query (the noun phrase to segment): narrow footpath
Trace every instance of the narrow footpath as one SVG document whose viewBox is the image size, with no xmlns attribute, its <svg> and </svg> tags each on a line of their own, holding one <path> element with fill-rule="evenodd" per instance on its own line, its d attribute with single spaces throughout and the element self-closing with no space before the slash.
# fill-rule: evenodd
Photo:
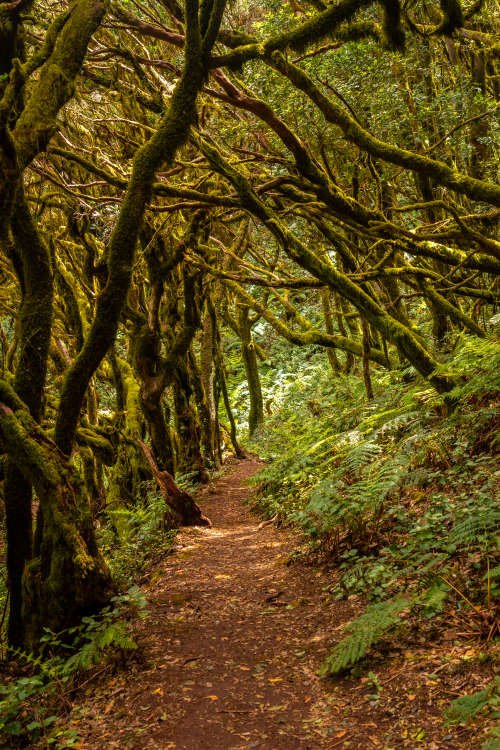
<svg viewBox="0 0 500 750">
<path fill-rule="evenodd" d="M 300 563 L 287 564 L 298 542 L 296 534 L 264 524 L 244 505 L 250 491 L 245 481 L 261 467 L 254 458 L 235 463 L 232 470 L 202 496 L 200 503 L 213 524 L 212 528 L 183 529 L 173 554 L 166 557 L 152 573 L 145 588 L 151 615 L 137 626 L 136 637 L 140 646 L 140 657 L 122 672 L 90 685 L 86 694 L 79 697 L 67 724 L 79 730 L 82 750 L 110 750 L 115 748 L 137 750 L 302 750 L 429 748 L 473 748 L 470 734 L 449 736 L 442 728 L 436 735 L 439 714 L 434 706 L 423 706 L 417 688 L 408 703 L 404 693 L 415 688 L 388 675 L 393 697 L 382 709 L 368 696 L 374 689 L 359 680 L 345 679 L 337 683 L 318 679 L 317 671 L 328 649 L 339 637 L 345 623 L 357 613 L 350 602 L 328 601 L 328 573 Z M 416 741 L 418 731 L 427 741 Z M 423 727 L 422 714 L 429 726 Z"/>
</svg>

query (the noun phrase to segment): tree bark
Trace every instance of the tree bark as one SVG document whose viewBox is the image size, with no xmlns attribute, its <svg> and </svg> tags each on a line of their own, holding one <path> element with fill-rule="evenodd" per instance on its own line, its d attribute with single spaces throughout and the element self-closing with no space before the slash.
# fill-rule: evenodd
<svg viewBox="0 0 500 750">
<path fill-rule="evenodd" d="M 114 590 L 108 569 L 97 548 L 90 511 L 81 480 L 54 444 L 39 427 L 31 416 L 27 407 L 5 381 L 0 380 L 0 443 L 11 461 L 27 481 L 33 484 L 39 498 L 41 511 L 41 529 L 37 528 L 34 555 L 23 572 L 23 604 L 24 642 L 28 648 L 36 650 L 42 630 L 47 627 L 56 632 L 75 624 L 85 615 L 91 614 L 109 602 Z"/>
<path fill-rule="evenodd" d="M 204 462 L 200 447 L 200 441 L 201 435 L 196 412 L 192 405 L 193 390 L 186 364 L 179 362 L 173 375 L 175 414 L 176 427 L 179 440 L 179 448 L 177 458 L 177 472 L 182 475 L 188 475 L 196 482 L 207 483 L 209 478 Z"/>
<path fill-rule="evenodd" d="M 239 308 L 238 317 L 238 328 L 241 341 L 241 352 L 247 380 L 249 392 L 249 413 L 248 422 L 249 436 L 252 437 L 256 430 L 264 424 L 264 410 L 262 392 L 258 367 L 258 362 L 254 344 L 252 340 L 251 329 L 251 325 L 249 315 L 249 306 L 241 304 Z"/>
<path fill-rule="evenodd" d="M 139 440 L 138 442 L 142 449 L 150 467 L 153 475 L 163 495 L 172 515 L 172 519 L 176 525 L 183 526 L 211 526 L 210 520 L 203 514 L 191 495 L 178 487 L 173 477 L 169 472 L 159 470 L 151 450 L 145 443 Z"/>
<path fill-rule="evenodd" d="M 22 291 L 22 300 L 19 316 L 19 354 L 14 381 L 14 390 L 27 406 L 33 418 L 39 422 L 43 412 L 43 398 L 53 318 L 53 276 L 48 250 L 37 231 L 20 185 L 11 225 L 17 252 L 21 262 L 22 274 L 20 279 Z M 4 491 L 5 495 L 7 546 L 7 567 L 9 594 L 8 641 L 11 647 L 20 648 L 24 642 L 24 628 L 22 580 L 25 567 L 32 555 L 32 485 L 15 463 L 8 461 Z"/>
</svg>

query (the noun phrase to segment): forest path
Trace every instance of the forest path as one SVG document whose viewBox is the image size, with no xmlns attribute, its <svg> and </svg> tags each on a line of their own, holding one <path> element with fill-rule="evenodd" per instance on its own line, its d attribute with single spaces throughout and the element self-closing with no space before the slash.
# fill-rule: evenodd
<svg viewBox="0 0 500 750">
<path fill-rule="evenodd" d="M 323 607 L 322 573 L 299 565 L 287 566 L 288 557 L 298 543 L 296 535 L 261 523 L 244 505 L 250 491 L 245 482 L 262 466 L 255 458 L 237 462 L 230 473 L 220 479 L 200 500 L 204 512 L 212 519 L 212 528 L 184 528 L 178 537 L 177 552 L 167 557 L 154 573 L 145 593 L 150 603 L 150 614 L 137 635 L 144 657 L 125 674 L 112 679 L 109 685 L 84 702 L 72 717 L 82 739 L 82 748 L 118 748 L 176 750 L 320 750 L 341 747 L 345 729 L 331 717 L 331 696 L 316 672 L 337 624 L 348 619 L 350 608 L 346 603 L 335 603 L 335 623 L 330 608 Z M 333 710 L 342 717 L 338 699 Z"/>
<path fill-rule="evenodd" d="M 442 725 L 442 710 L 457 693 L 457 678 L 448 652 L 434 651 L 430 643 L 415 643 L 410 651 L 393 643 L 394 658 L 377 662 L 376 670 L 380 693 L 370 679 L 319 680 L 318 670 L 328 649 L 341 637 L 344 624 L 355 616 L 361 605 L 331 600 L 327 594 L 335 573 L 298 562 L 286 565 L 299 542 L 296 532 L 262 524 L 245 503 L 251 492 L 246 482 L 263 465 L 251 457 L 237 463 L 200 496 L 200 504 L 213 523 L 213 528 L 190 528 L 180 531 L 174 553 L 163 558 L 144 586 L 150 617 L 135 624 L 135 636 L 140 646 L 139 657 L 115 675 L 104 674 L 92 680 L 77 697 L 64 727 L 78 730 L 81 750 L 316 750 L 417 750 L 477 750 L 482 744 L 471 728 L 449 729 Z M 443 682 L 437 684 L 434 668 Z"/>
</svg>

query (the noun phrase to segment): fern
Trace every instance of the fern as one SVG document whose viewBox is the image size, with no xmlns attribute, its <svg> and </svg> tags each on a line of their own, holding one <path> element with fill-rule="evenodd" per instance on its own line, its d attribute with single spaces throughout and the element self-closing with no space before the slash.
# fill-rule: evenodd
<svg viewBox="0 0 500 750">
<path fill-rule="evenodd" d="M 347 628 L 349 635 L 337 644 L 322 666 L 320 674 L 324 676 L 337 674 L 350 667 L 364 657 L 373 644 L 379 641 L 381 637 L 401 621 L 399 615 L 406 609 L 412 606 L 412 601 L 402 597 L 397 597 L 390 600 L 370 605 L 360 617 L 351 623 Z"/>
<path fill-rule="evenodd" d="M 456 521 L 450 533 L 449 541 L 453 545 L 460 548 L 467 547 L 477 544 L 488 546 L 491 539 L 500 525 L 500 509 L 493 498 L 483 497 L 479 499 L 475 498 L 474 502 L 464 509 L 461 509 L 462 517 Z"/>
<path fill-rule="evenodd" d="M 113 606 L 105 607 L 97 617 L 85 617 L 79 625 L 57 634 L 47 629 L 41 640 L 41 652 L 37 655 L 18 651 L 16 655 L 28 664 L 31 674 L 0 686 L 0 743 L 5 736 L 21 738 L 24 746 L 33 746 L 47 728 L 52 724 L 56 717 L 48 714 L 52 703 L 63 700 L 67 702 L 66 691 L 82 672 L 90 669 L 108 657 L 115 651 L 124 652 L 136 649 L 137 645 L 129 634 L 127 624 L 123 619 L 133 609 L 144 610 L 146 602 L 139 587 L 133 587 L 125 594 L 113 598 Z M 12 746 L 1 744 L 2 749 Z"/>
<path fill-rule="evenodd" d="M 367 441 L 359 444 L 350 450 L 344 460 L 344 466 L 346 471 L 357 473 L 362 470 L 376 458 L 381 453 L 381 448 L 376 442 Z"/>
<path fill-rule="evenodd" d="M 491 731 L 485 743 L 481 746 L 481 750 L 497 750 L 500 746 L 500 728 L 494 727 Z"/>
<path fill-rule="evenodd" d="M 494 339 L 482 339 L 471 336 L 464 336 L 452 362 L 453 369 L 460 373 L 461 377 L 465 376 L 467 380 L 450 392 L 449 396 L 456 401 L 473 396 L 479 396 L 489 393 L 497 393 L 499 388 L 500 352 L 498 341 Z M 440 371 L 445 369 L 441 366 Z"/>
<path fill-rule="evenodd" d="M 421 596 L 421 602 L 426 612 L 433 614 L 433 613 L 442 611 L 449 596 L 449 587 L 441 581 L 433 582 L 433 583 L 429 589 Z"/>
<path fill-rule="evenodd" d="M 465 724 L 487 707 L 494 709 L 500 707 L 500 677 L 496 677 L 485 689 L 472 694 L 463 696 L 453 701 L 445 712 L 445 717 L 448 724 Z"/>
<path fill-rule="evenodd" d="M 127 652 L 137 649 L 137 644 L 129 634 L 126 623 L 122 621 L 113 621 L 106 611 L 99 622 L 93 618 L 84 618 L 83 624 L 85 629 L 83 636 L 84 642 L 73 655 L 66 659 L 61 668 L 62 675 L 71 675 L 81 671 L 85 671 L 102 661 L 105 654 L 116 650 Z"/>
</svg>

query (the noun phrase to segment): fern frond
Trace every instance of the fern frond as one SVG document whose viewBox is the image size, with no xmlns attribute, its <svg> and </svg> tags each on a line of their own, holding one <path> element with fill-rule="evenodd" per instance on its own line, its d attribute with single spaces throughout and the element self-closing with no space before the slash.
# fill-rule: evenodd
<svg viewBox="0 0 500 750">
<path fill-rule="evenodd" d="M 344 459 L 344 466 L 347 471 L 357 472 L 363 469 L 381 453 L 381 446 L 374 442 L 368 441 L 360 443 L 351 449 Z"/>
<path fill-rule="evenodd" d="M 497 750 L 500 746 L 500 728 L 494 727 L 491 732 L 485 743 L 481 746 L 481 750 Z"/>
<path fill-rule="evenodd" d="M 350 667 L 364 657 L 370 648 L 374 644 L 387 632 L 400 622 L 400 613 L 412 606 L 413 601 L 403 597 L 397 597 L 390 600 L 370 605 L 360 617 L 348 625 L 346 631 L 350 634 L 339 642 L 324 662 L 320 672 L 321 676 L 334 675 Z"/>
<path fill-rule="evenodd" d="M 481 711 L 487 706 L 493 708 L 498 707 L 500 700 L 500 677 L 496 677 L 485 689 L 472 694 L 463 696 L 453 701 L 445 712 L 445 717 L 448 724 L 462 724 L 467 722 Z"/>
<path fill-rule="evenodd" d="M 491 499 L 490 502 L 483 501 L 483 503 L 476 502 L 470 505 L 463 514 L 462 518 L 456 521 L 450 533 L 450 543 L 457 547 L 469 547 L 480 542 L 486 542 L 493 536 L 500 526 L 500 509 Z"/>
</svg>

